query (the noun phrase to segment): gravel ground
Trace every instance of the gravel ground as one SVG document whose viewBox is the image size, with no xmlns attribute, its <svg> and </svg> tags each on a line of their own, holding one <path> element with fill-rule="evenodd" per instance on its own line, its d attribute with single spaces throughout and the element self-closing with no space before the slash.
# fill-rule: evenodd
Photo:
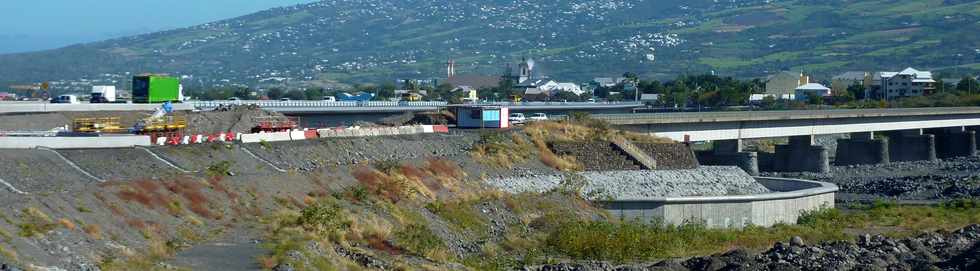
<svg viewBox="0 0 980 271">
<path fill-rule="evenodd" d="M 92 174 L 108 181 L 115 180 L 125 180 L 145 178 L 152 179 L 177 175 L 179 171 L 154 158 L 143 150 L 132 148 L 126 148 L 124 149 L 100 149 L 58 150 L 58 152 L 71 160 L 79 166 Z"/>
<path fill-rule="evenodd" d="M 303 171 L 308 171 L 329 166 L 337 166 L 355 164 L 365 161 L 394 160 L 408 160 L 429 157 L 449 157 L 467 153 L 474 143 L 479 140 L 479 135 L 475 133 L 465 133 L 452 135 L 438 134 L 352 138 L 331 138 L 315 140 L 245 144 L 244 146 L 258 155 L 285 169 L 297 169 Z"/>
<path fill-rule="evenodd" d="M 29 193 L 60 191 L 73 187 L 78 187 L 95 181 L 78 172 L 67 164 L 53 153 L 42 150 L 1 150 L 0 155 L 0 178 L 6 181 L 19 190 Z M 0 187 L 0 190 L 6 191 L 7 187 Z"/>
<path fill-rule="evenodd" d="M 187 133 L 216 133 L 228 131 L 239 133 L 249 133 L 253 127 L 257 126 L 259 122 L 259 118 L 266 118 L 271 117 L 276 119 L 285 120 L 285 116 L 279 113 L 272 112 L 244 106 L 238 107 L 231 107 L 213 111 L 191 113 L 188 117 L 188 126 Z"/>
<path fill-rule="evenodd" d="M 620 171 L 586 172 L 573 175 L 552 175 L 504 178 L 487 180 L 488 185 L 511 193 L 534 192 L 544 192 L 560 187 L 565 183 L 573 183 L 578 180 L 584 181 L 583 195 L 592 199 L 599 199 L 608 197 L 614 199 L 633 199 L 654 197 L 683 196 L 711 196 L 757 194 L 770 192 L 743 171 L 736 167 L 720 166 L 704 166 L 696 169 L 675 170 L 637 171 Z"/>
<path fill-rule="evenodd" d="M 763 173 L 770 176 L 796 177 L 834 183 L 839 185 L 842 193 L 838 193 L 838 201 L 868 201 L 878 199 L 887 199 L 901 201 L 932 202 L 961 198 L 968 198 L 980 196 L 980 158 L 974 157 L 964 157 L 935 161 L 893 162 L 889 164 L 877 165 L 842 166 L 832 167 L 831 172 L 826 174 L 808 173 Z"/>
<path fill-rule="evenodd" d="M 669 260 L 652 264 L 617 266 L 603 262 L 567 263 L 528 267 L 523 270 L 552 271 L 659 270 L 675 270 L 679 271 L 692 270 L 702 271 L 711 270 L 980 270 L 980 225 L 974 225 L 952 232 L 937 232 L 904 239 L 895 239 L 877 235 L 862 235 L 852 242 L 840 241 L 808 245 L 801 239 L 795 238 L 788 243 L 777 243 L 773 248 L 761 253 L 754 253 L 740 249 L 717 255 L 680 260 Z"/>
<path fill-rule="evenodd" d="M 266 164 L 250 156 L 241 149 L 241 145 L 234 144 L 230 145 L 216 143 L 210 144 L 205 147 L 192 145 L 155 147 L 151 149 L 159 155 L 184 169 L 192 171 L 205 171 L 210 166 L 225 161 L 231 162 L 229 170 L 233 174 L 238 175 L 242 174 L 249 175 L 264 175 L 275 173 L 275 170 Z"/>
</svg>

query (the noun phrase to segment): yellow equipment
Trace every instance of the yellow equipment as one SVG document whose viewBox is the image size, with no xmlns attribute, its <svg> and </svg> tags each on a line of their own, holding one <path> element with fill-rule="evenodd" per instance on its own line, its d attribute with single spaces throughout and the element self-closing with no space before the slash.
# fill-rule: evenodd
<svg viewBox="0 0 980 271">
<path fill-rule="evenodd" d="M 137 127 L 140 129 L 136 133 L 144 134 L 158 132 L 170 132 L 184 130 L 187 126 L 187 119 L 183 116 L 164 116 L 160 117 L 143 119 Z"/>
<path fill-rule="evenodd" d="M 522 101 L 522 97 L 519 95 L 510 95 L 509 99 L 510 97 L 511 102 L 520 102 Z"/>
<path fill-rule="evenodd" d="M 122 133 L 127 132 L 128 129 L 121 127 L 119 117 L 99 117 L 95 118 L 78 118 L 73 120 L 73 131 L 83 133 Z"/>
</svg>

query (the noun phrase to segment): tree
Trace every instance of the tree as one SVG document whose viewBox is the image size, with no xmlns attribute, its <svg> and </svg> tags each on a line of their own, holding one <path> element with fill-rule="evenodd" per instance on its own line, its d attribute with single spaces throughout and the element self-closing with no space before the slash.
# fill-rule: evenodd
<svg viewBox="0 0 980 271">
<path fill-rule="evenodd" d="M 273 100 L 277 100 L 283 97 L 284 93 L 285 94 L 283 90 L 279 88 L 271 88 L 273 89 L 268 90 L 266 94 L 268 98 Z"/>
<path fill-rule="evenodd" d="M 320 100 L 323 98 L 324 94 L 324 90 L 321 88 L 309 88 L 304 91 L 304 95 L 306 100 Z"/>
<path fill-rule="evenodd" d="M 566 91 L 560 91 L 555 95 L 554 100 L 560 101 L 564 101 L 575 102 L 581 101 L 581 96 L 574 93 Z"/>
<path fill-rule="evenodd" d="M 866 89 L 864 85 L 860 84 L 853 84 L 847 87 L 847 92 L 853 99 L 864 100 L 862 99 L 867 99 L 869 97 L 865 97 Z"/>
<path fill-rule="evenodd" d="M 396 87 L 393 83 L 389 82 L 384 84 L 378 89 L 378 90 L 376 94 L 377 98 L 380 99 L 388 99 L 394 97 L 395 97 L 395 91 Z"/>
<path fill-rule="evenodd" d="M 284 97 L 293 100 L 302 100 L 306 98 L 304 91 L 294 90 L 293 91 L 289 91 L 285 93 Z"/>
<path fill-rule="evenodd" d="M 970 76 L 966 76 L 960 80 L 956 87 L 957 90 L 963 92 L 972 93 L 975 91 L 980 91 L 980 87 L 976 78 Z"/>
</svg>

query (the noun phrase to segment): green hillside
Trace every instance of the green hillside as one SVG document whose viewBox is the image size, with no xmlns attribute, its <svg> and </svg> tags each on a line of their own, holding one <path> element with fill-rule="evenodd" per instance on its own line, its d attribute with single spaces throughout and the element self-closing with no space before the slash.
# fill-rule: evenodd
<svg viewBox="0 0 980 271">
<path fill-rule="evenodd" d="M 585 80 L 595 76 L 608 76 L 630 71 L 645 76 L 663 77 L 712 71 L 736 77 L 759 77 L 781 70 L 804 70 L 822 77 L 848 70 L 897 70 L 907 66 L 959 74 L 980 70 L 980 2 L 947 0 L 805 1 L 775 1 L 585 0 L 505 1 L 368 0 L 364 1 L 328 1 L 271 10 L 199 26 L 32 53 L 0 55 L 0 84 L 93 78 L 113 74 L 156 72 L 193 76 L 188 84 L 212 85 L 234 83 L 247 84 L 338 80 L 351 83 L 402 78 L 441 77 L 446 59 L 455 58 L 461 73 L 500 74 L 506 65 L 525 55 L 535 58 L 538 72 L 566 80 Z"/>
</svg>

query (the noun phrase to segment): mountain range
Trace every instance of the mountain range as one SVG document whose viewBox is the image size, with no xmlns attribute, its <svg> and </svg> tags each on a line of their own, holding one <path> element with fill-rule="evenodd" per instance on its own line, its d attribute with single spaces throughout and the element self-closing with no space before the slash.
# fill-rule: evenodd
<svg viewBox="0 0 980 271">
<path fill-rule="evenodd" d="M 536 73 L 574 82 L 632 72 L 644 77 L 667 78 L 682 74 L 712 73 L 742 78 L 761 77 L 783 70 L 801 70 L 825 78 L 845 71 L 899 70 L 907 66 L 959 75 L 980 71 L 980 1 L 945 0 L 881 0 L 859 1 L 833 0 L 763 1 L 741 0 L 491 0 L 462 1 L 434 0 L 330 0 L 274 9 L 202 25 L 30 53 L 0 55 L 0 85 L 78 79 L 103 80 L 141 73 L 166 73 L 184 76 L 185 84 L 207 86 L 230 85 L 363 83 L 409 78 L 445 78 L 445 62 L 455 60 L 457 73 L 500 74 L 507 65 L 527 56 L 536 60 Z"/>
</svg>

